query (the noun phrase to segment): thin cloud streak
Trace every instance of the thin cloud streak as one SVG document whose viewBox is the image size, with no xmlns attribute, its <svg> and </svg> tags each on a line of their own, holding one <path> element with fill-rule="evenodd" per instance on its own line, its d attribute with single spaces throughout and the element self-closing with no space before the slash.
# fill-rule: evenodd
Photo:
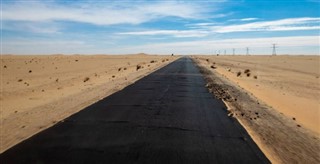
<svg viewBox="0 0 320 164">
<path fill-rule="evenodd" d="M 169 1 L 152 3 L 134 3 L 136 4 L 128 3 L 110 3 L 102 2 L 97 5 L 86 4 L 77 6 L 64 6 L 52 3 L 37 2 L 33 1 L 19 1 L 19 3 L 7 4 L 3 4 L 2 17 L 3 21 L 29 21 L 33 22 L 42 21 L 70 21 L 88 23 L 98 25 L 130 24 L 139 24 L 157 19 L 160 19 L 166 17 L 174 17 L 186 19 L 201 19 L 205 18 L 206 9 L 204 6 L 188 3 Z"/>
<path fill-rule="evenodd" d="M 169 43 L 149 44 L 141 46 L 129 47 L 122 49 L 126 52 L 138 52 L 142 50 L 147 53 L 166 53 L 168 54 L 170 50 L 176 53 L 185 54 L 202 54 L 200 53 L 206 54 L 210 53 L 212 54 L 214 50 L 220 50 L 236 48 L 237 49 L 245 49 L 245 47 L 250 47 L 250 49 L 262 50 L 254 52 L 257 54 L 266 54 L 270 48 L 272 43 L 277 43 L 282 48 L 286 48 L 290 47 L 294 51 L 295 48 L 300 47 L 318 47 L 319 41 L 319 36 L 297 36 L 295 37 L 279 37 L 259 38 L 237 39 L 232 39 L 210 40 L 199 41 L 177 42 Z M 299 53 L 300 52 L 292 52 L 293 55 L 294 53 Z M 291 53 L 289 51 L 286 53 Z"/>
<path fill-rule="evenodd" d="M 230 54 L 232 48 L 236 48 L 237 54 L 244 54 L 245 47 L 250 47 L 251 51 L 251 54 L 266 54 L 266 52 L 271 52 L 271 44 L 276 43 L 279 47 L 280 54 L 282 49 L 286 49 L 285 53 L 294 54 L 314 54 L 314 52 L 319 52 L 319 36 L 297 36 L 293 37 L 279 37 L 259 38 L 237 39 L 221 39 L 211 40 L 191 41 L 177 42 L 163 43 L 145 44 L 137 46 L 130 46 L 112 45 L 106 46 L 106 44 L 98 45 L 76 40 L 58 40 L 46 41 L 42 40 L 38 41 L 37 40 L 31 41 L 23 39 L 3 42 L 3 54 L 51 54 L 55 53 L 72 54 L 78 53 L 81 54 L 129 54 L 143 52 L 153 54 L 169 54 L 173 53 L 184 54 L 213 54 L 215 50 L 228 50 Z M 300 47 L 311 47 L 312 51 L 308 52 L 304 48 L 302 52 Z"/>
<path fill-rule="evenodd" d="M 222 33 L 238 32 L 255 31 L 282 31 L 303 30 L 310 30 L 319 29 L 320 18 L 311 18 L 308 17 L 304 18 L 294 18 L 284 19 L 272 21 L 263 21 L 244 24 L 237 25 L 217 26 L 211 26 L 210 28 L 213 32 Z"/>
<path fill-rule="evenodd" d="M 244 18 L 240 19 L 240 21 L 249 21 L 258 20 L 258 18 Z"/>
<path fill-rule="evenodd" d="M 150 30 L 152 31 L 147 31 L 131 32 L 127 32 L 119 33 L 117 34 L 124 35 L 173 35 L 171 36 L 179 38 L 184 37 L 202 37 L 207 36 L 208 32 L 209 31 L 193 30 Z"/>
<path fill-rule="evenodd" d="M 226 20 L 230 22 L 234 22 L 241 21 L 239 22 L 253 21 L 259 20 L 259 18 L 243 18 L 239 19 L 234 19 Z"/>
<path fill-rule="evenodd" d="M 235 25 L 215 26 L 216 23 L 209 22 L 205 23 L 201 23 L 191 24 L 187 25 L 192 29 L 190 30 L 152 30 L 142 31 L 128 32 L 116 33 L 122 35 L 169 35 L 175 37 L 203 37 L 207 36 L 211 34 L 222 33 L 240 32 L 257 31 L 291 31 L 314 30 L 320 30 L 319 22 L 320 24 L 320 18 L 291 18 L 289 19 L 285 19 L 270 21 L 261 21 L 250 23 L 245 24 Z M 248 19 L 254 19 L 252 18 L 245 18 Z"/>
<path fill-rule="evenodd" d="M 61 25 L 58 24 L 53 22 L 32 22 L 26 21 L 28 22 L 22 21 L 3 21 L 2 23 L 1 30 L 15 31 L 22 32 L 23 32 L 27 31 L 32 33 L 51 34 L 58 34 L 62 28 Z"/>
</svg>

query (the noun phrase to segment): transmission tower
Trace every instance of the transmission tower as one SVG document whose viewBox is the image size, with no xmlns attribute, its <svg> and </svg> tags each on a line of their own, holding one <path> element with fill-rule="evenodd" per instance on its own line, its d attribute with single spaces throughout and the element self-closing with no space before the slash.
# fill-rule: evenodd
<svg viewBox="0 0 320 164">
<path fill-rule="evenodd" d="M 249 47 L 247 47 L 246 50 L 246 55 L 249 55 Z"/>
<path fill-rule="evenodd" d="M 279 48 L 275 46 L 277 45 L 276 44 L 272 44 L 273 46 L 272 45 L 273 52 L 272 50 L 272 55 L 276 55 L 276 48 Z"/>
<path fill-rule="evenodd" d="M 233 47 L 233 55 L 235 55 L 235 49 Z"/>
<path fill-rule="evenodd" d="M 224 50 L 224 55 L 226 55 L 226 50 Z"/>
</svg>

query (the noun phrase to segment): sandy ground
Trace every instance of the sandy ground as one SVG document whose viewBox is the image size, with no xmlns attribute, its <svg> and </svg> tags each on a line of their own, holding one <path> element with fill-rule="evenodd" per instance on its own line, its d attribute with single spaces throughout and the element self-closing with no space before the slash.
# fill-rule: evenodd
<svg viewBox="0 0 320 164">
<path fill-rule="evenodd" d="M 320 78 L 320 56 L 220 56 L 218 57 L 209 57 L 210 63 L 215 62 L 217 67 L 216 71 L 223 75 L 243 88 L 278 111 L 295 120 L 299 124 L 320 134 Z M 243 72 L 247 69 L 250 71 L 249 76 Z M 236 76 L 238 72 L 242 72 L 240 76 Z"/>
<path fill-rule="evenodd" d="M 224 100 L 230 111 L 230 116 L 236 117 L 240 121 L 267 156 L 274 163 L 320 163 L 319 121 L 320 117 L 319 99 L 320 95 L 319 79 L 320 73 L 320 56 L 194 56 L 194 58 L 203 69 L 208 71 L 207 74 L 209 80 L 208 87 L 216 96 Z"/>
<path fill-rule="evenodd" d="M 177 57 L 149 55 L 140 54 L 138 55 L 119 55 L 115 56 L 105 55 L 74 55 L 68 56 L 62 55 L 38 56 L 32 55 L 28 56 L 6 55 L 1 55 L 1 95 L 0 99 L 1 103 L 1 131 L 0 135 L 1 141 L 0 153 L 14 145 L 42 130 L 47 128 L 89 105 L 119 90 L 146 75 L 178 58 Z"/>
</svg>

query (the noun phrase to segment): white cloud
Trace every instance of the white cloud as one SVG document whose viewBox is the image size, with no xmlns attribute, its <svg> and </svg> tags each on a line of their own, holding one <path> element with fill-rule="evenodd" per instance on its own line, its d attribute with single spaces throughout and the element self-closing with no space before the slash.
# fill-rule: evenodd
<svg viewBox="0 0 320 164">
<path fill-rule="evenodd" d="M 143 31 L 127 32 L 117 33 L 123 35 L 170 35 L 174 37 L 203 37 L 207 36 L 211 34 L 222 33 L 238 32 L 253 31 L 288 31 L 311 30 L 315 30 L 320 29 L 319 22 L 320 24 L 320 18 L 292 18 L 288 19 L 284 19 L 272 21 L 263 21 L 244 24 L 236 25 L 232 25 L 218 26 L 213 22 L 199 23 L 191 24 L 186 25 L 192 30 L 153 30 Z M 244 17 L 245 21 L 250 20 L 254 20 L 257 18 L 245 18 Z"/>
<path fill-rule="evenodd" d="M 58 54 L 62 53 L 67 54 L 81 53 L 88 52 L 84 50 L 91 48 L 91 46 L 82 41 L 72 40 L 43 40 L 19 39 L 15 39 L 13 40 L 3 40 L 2 45 L 2 53 L 5 54 Z"/>
<path fill-rule="evenodd" d="M 263 21 L 244 24 L 238 25 L 217 26 L 211 26 L 210 28 L 213 32 L 224 33 L 234 32 L 255 31 L 282 31 L 303 30 L 309 30 L 320 29 L 319 22 L 320 24 L 320 18 L 312 18 L 307 17 L 303 18 L 294 18 L 284 19 L 272 21 Z"/>
<path fill-rule="evenodd" d="M 240 21 L 249 21 L 258 20 L 258 18 L 244 18 L 240 19 Z"/>
<path fill-rule="evenodd" d="M 293 37 L 280 37 L 258 38 L 236 39 L 220 39 L 199 41 L 177 42 L 153 44 L 149 44 L 141 46 L 128 47 L 121 49 L 125 52 L 136 52 L 157 53 L 161 53 L 168 54 L 172 53 L 187 54 L 212 54 L 216 50 L 221 50 L 222 53 L 224 50 L 228 50 L 230 54 L 232 48 L 236 49 L 238 54 L 240 53 L 245 54 L 245 48 L 248 47 L 251 49 L 252 54 L 269 54 L 271 51 L 271 44 L 276 43 L 279 47 L 280 53 L 284 54 L 319 54 L 319 36 L 297 36 Z M 308 51 L 305 47 L 315 47 L 315 49 L 311 49 Z M 301 51 L 301 47 L 304 47 L 303 51 Z M 300 51 L 295 51 L 299 49 Z M 282 49 L 286 49 L 285 51 Z"/>
<path fill-rule="evenodd" d="M 220 50 L 221 54 L 225 49 L 229 55 L 232 51 L 232 48 L 235 48 L 237 54 L 245 54 L 245 48 L 250 47 L 250 54 L 271 54 L 272 43 L 276 43 L 279 48 L 277 49 L 278 54 L 319 54 L 319 44 L 320 36 L 296 36 L 294 37 L 273 37 L 257 38 L 235 39 L 217 39 L 197 41 L 172 42 L 164 43 L 144 44 L 137 46 L 109 45 L 105 43 L 99 44 L 91 44 L 84 41 L 72 40 L 29 40 L 23 39 L 7 40 L 3 41 L 3 54 L 56 54 L 58 53 L 67 54 L 129 54 L 143 52 L 151 54 L 169 54 L 173 53 L 178 54 L 213 54 L 216 50 Z"/>
<path fill-rule="evenodd" d="M 240 19 L 231 19 L 226 21 L 231 22 L 238 22 L 241 21 L 239 22 L 252 21 L 259 20 L 259 18 L 244 18 Z"/>
<path fill-rule="evenodd" d="M 151 3 L 138 3 L 140 2 L 130 3 L 102 2 L 95 4 L 86 3 L 75 5 L 61 5 L 48 2 L 20 1 L 17 3 L 13 3 L 3 4 L 2 11 L 2 20 L 7 21 L 71 21 L 87 23 L 98 25 L 128 24 L 137 24 L 165 17 L 175 17 L 189 19 L 203 19 L 206 7 L 195 4 L 172 1 L 157 2 Z"/>
<path fill-rule="evenodd" d="M 207 31 L 195 30 L 152 30 L 148 31 L 144 31 L 132 32 L 127 32 L 119 33 L 117 34 L 124 35 L 171 35 L 175 37 L 203 37 L 207 35 L 208 33 Z"/>
<path fill-rule="evenodd" d="M 11 30 L 18 31 L 22 32 L 27 31 L 34 33 L 53 34 L 61 33 L 59 32 L 62 28 L 59 24 L 52 22 L 34 22 L 18 21 L 20 22 L 12 21 L 4 21 L 3 23 L 2 21 L 2 25 L 1 29 L 6 30 Z"/>
</svg>

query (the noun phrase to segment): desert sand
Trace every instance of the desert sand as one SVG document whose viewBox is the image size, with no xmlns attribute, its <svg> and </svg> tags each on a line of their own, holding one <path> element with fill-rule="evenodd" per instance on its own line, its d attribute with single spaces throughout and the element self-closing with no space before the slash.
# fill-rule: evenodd
<svg viewBox="0 0 320 164">
<path fill-rule="evenodd" d="M 285 115 L 293 119 L 300 125 L 310 129 L 320 134 L 320 78 L 320 56 L 219 56 L 217 57 L 209 57 L 210 61 L 215 62 L 217 67 L 216 71 L 223 75 L 230 80 L 236 83 L 255 96 L 259 99 Z M 245 74 L 245 70 L 250 71 Z M 238 72 L 242 73 L 238 76 Z"/>
<path fill-rule="evenodd" d="M 160 68 L 178 58 L 177 57 L 139 54 L 135 55 L 33 55 L 1 55 L 1 114 L 0 153 L 16 144 L 37 133 L 51 126 L 91 104 L 133 83 L 140 78 Z"/>
<path fill-rule="evenodd" d="M 223 100 L 228 107 L 230 117 L 235 117 L 243 125 L 254 140 L 270 160 L 274 163 L 316 163 L 320 162 L 320 157 L 319 153 L 320 149 L 319 135 L 320 131 L 320 104 L 319 100 L 320 96 L 320 56 L 230 56 L 195 56 L 193 57 L 207 77 L 208 85 L 208 89 L 217 97 Z"/>
</svg>

